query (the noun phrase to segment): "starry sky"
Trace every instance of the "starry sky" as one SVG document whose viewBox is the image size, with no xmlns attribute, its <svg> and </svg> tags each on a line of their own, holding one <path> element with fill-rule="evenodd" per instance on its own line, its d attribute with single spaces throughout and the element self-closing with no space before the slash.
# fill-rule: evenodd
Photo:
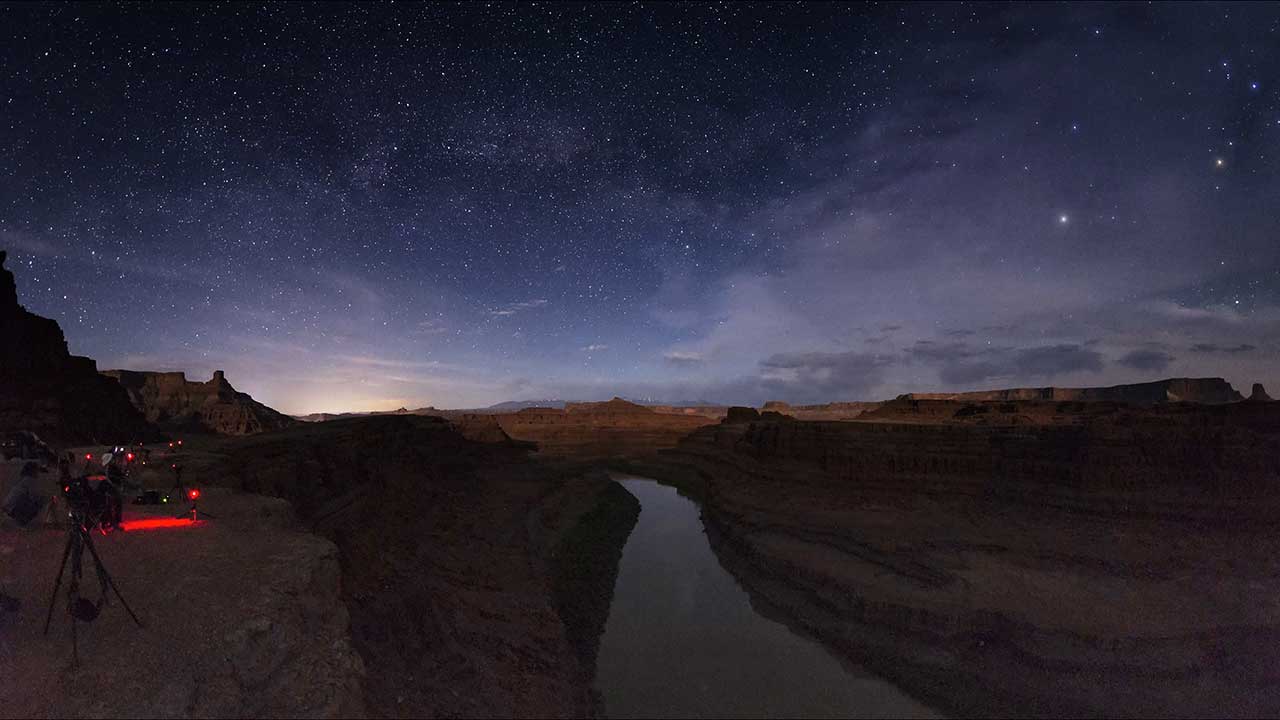
<svg viewBox="0 0 1280 720">
<path fill-rule="evenodd" d="M 24 305 L 61 323 L 72 350 L 111 368 L 182 370 L 198 380 L 221 368 L 235 386 L 286 412 L 481 406 L 512 399 L 633 399 L 743 403 L 881 399 L 901 392 L 1034 385 L 1096 385 L 1180 376 L 1222 375 L 1247 393 L 1251 382 L 1280 383 L 1280 5 L 731 4 L 0 4 L 0 248 L 8 248 Z"/>
</svg>

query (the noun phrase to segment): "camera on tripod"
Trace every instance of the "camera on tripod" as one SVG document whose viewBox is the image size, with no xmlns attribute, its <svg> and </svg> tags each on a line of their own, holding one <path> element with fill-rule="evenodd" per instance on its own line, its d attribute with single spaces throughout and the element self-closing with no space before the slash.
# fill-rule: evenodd
<svg viewBox="0 0 1280 720">
<path fill-rule="evenodd" d="M 62 490 L 69 512 L 77 523 L 87 530 L 91 530 L 103 524 L 110 524 L 116 513 L 115 504 L 119 502 L 116 494 L 112 492 L 107 479 L 102 476 L 74 477 L 64 482 Z"/>
</svg>

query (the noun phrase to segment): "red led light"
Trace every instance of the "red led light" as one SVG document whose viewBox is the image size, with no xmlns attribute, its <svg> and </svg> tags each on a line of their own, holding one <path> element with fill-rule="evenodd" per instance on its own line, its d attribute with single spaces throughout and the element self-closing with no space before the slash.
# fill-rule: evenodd
<svg viewBox="0 0 1280 720">
<path fill-rule="evenodd" d="M 86 454 L 85 456 L 85 460 L 88 461 L 89 461 L 92 459 L 92 455 L 90 454 Z"/>
<path fill-rule="evenodd" d="M 134 454 L 132 453 L 127 453 L 126 456 L 126 460 L 130 462 L 134 460 Z"/>
<path fill-rule="evenodd" d="M 125 521 L 120 526 L 122 530 L 128 532 L 193 526 L 193 520 L 184 517 L 182 518 L 153 518 Z"/>
<path fill-rule="evenodd" d="M 200 490 L 195 488 L 188 491 L 189 498 L 192 500 L 197 500 L 200 496 Z"/>
</svg>

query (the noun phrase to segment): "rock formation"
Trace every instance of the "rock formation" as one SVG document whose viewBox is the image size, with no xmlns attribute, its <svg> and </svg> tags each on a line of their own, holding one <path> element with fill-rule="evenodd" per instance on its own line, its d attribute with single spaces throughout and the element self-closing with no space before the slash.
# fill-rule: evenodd
<svg viewBox="0 0 1280 720">
<path fill-rule="evenodd" d="M 763 404 L 762 411 L 768 411 L 775 412 L 801 420 L 851 420 L 860 416 L 864 413 L 878 408 L 882 403 L 878 402 L 835 402 L 822 404 L 794 406 L 784 402 L 776 401 L 770 401 Z"/>
<path fill-rule="evenodd" d="M 114 379 L 126 390 L 133 405 L 145 414 L 148 421 L 168 430 L 191 432 L 205 432 L 230 435 L 243 435 L 279 429 L 293 425 L 296 421 L 254 400 L 250 395 L 236 391 L 225 378 L 223 371 L 215 371 L 212 380 L 203 383 L 187 381 L 183 372 L 150 372 L 108 369 L 101 374 Z"/>
<path fill-rule="evenodd" d="M 1261 383 L 1255 383 L 1254 382 L 1249 400 L 1255 402 L 1269 402 L 1273 400 L 1266 391 L 1264 387 Z"/>
<path fill-rule="evenodd" d="M 123 389 L 115 382 L 99 375 L 93 359 L 70 355 L 63 332 L 55 321 L 35 315 L 18 304 L 15 277 L 3 266 L 7 254 L 0 250 L 0 430 L 28 430 L 55 444 L 74 443 L 128 443 L 155 437 L 157 432 L 132 405 Z"/>
<path fill-rule="evenodd" d="M 1242 401 L 1244 397 L 1222 378 L 1172 378 L 1153 382 L 1089 388 L 1062 388 L 1056 387 L 1020 388 L 956 393 L 907 393 L 897 399 L 918 400 L 1010 401 L 1029 400 L 1068 401 L 1107 401 L 1146 405 L 1173 402 L 1190 402 L 1208 404 L 1218 404 Z"/>
<path fill-rule="evenodd" d="M 570 402 L 563 410 L 552 408 L 526 408 L 514 413 L 493 415 L 510 438 L 537 443 L 540 453 L 554 455 L 595 458 L 647 452 L 675 446 L 679 439 L 696 428 L 715 423 L 716 419 L 700 414 L 672 414 L 656 412 L 649 408 L 616 397 L 607 402 Z"/>
<path fill-rule="evenodd" d="M 441 417 L 370 416 L 299 425 L 274 433 L 210 439 L 207 464 L 187 463 L 191 476 L 290 499 L 303 520 L 338 544 L 343 571 L 342 592 L 350 613 L 351 639 L 365 662 L 364 699 L 376 717 L 593 717 L 590 667 L 603 617 L 599 602 L 582 594 L 612 593 L 612 583 L 593 582 L 573 572 L 574 562 L 586 562 L 610 575 L 625 538 L 597 521 L 615 519 L 616 493 L 607 477 L 582 477 L 547 471 L 529 459 L 527 444 L 471 442 Z M 584 549 L 578 541 L 584 537 L 598 542 Z"/>
</svg>

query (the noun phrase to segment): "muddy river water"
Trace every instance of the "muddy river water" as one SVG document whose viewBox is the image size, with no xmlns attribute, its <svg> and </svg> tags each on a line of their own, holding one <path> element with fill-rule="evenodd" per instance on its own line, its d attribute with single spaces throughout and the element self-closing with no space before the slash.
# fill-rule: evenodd
<svg viewBox="0 0 1280 720">
<path fill-rule="evenodd" d="M 881 679 L 866 674 L 836 658 L 818 644 L 757 613 L 734 578 L 721 567 L 706 538 L 697 504 L 669 487 L 640 477 L 615 477 L 643 505 L 639 519 L 623 551 L 615 593 L 599 652 L 596 686 L 602 696 L 608 717 L 930 717 L 936 714 Z"/>
</svg>

